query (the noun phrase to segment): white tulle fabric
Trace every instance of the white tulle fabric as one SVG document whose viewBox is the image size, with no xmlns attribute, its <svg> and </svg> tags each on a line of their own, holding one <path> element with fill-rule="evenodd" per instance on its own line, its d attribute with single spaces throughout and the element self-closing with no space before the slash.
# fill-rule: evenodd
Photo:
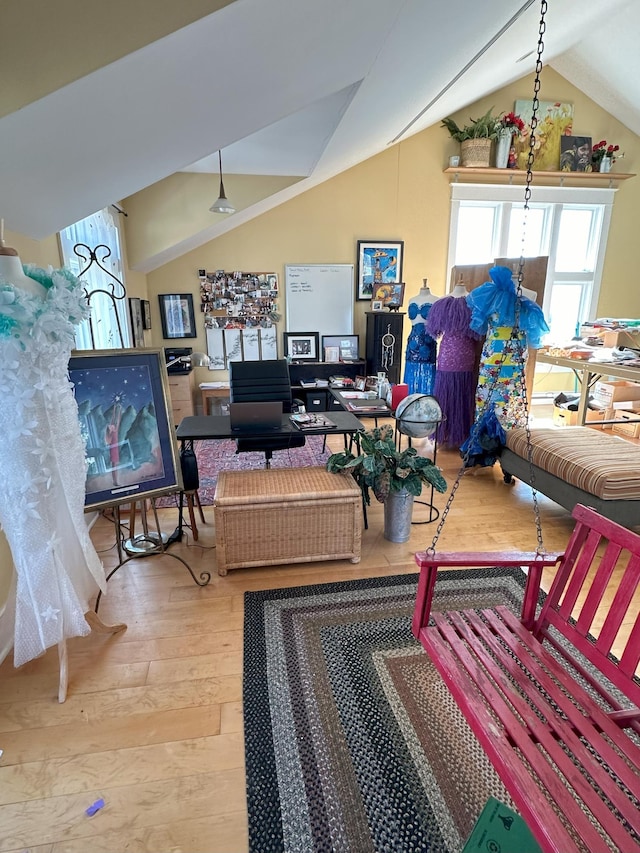
<svg viewBox="0 0 640 853">
<path fill-rule="evenodd" d="M 14 646 L 14 665 L 21 666 L 64 638 L 89 634 L 90 629 L 84 617 L 96 589 L 105 587 L 104 570 L 89 537 L 84 514 L 85 476 L 84 447 L 79 425 L 77 407 L 68 376 L 68 361 L 74 342 L 74 326 L 89 315 L 81 282 L 65 270 L 46 271 L 25 265 L 25 273 L 47 287 L 44 297 L 33 296 L 0 279 L 0 468 L 2 483 L 0 490 L 0 524 L 11 548 L 15 571 L 8 599 L 0 618 L 0 657 Z"/>
</svg>

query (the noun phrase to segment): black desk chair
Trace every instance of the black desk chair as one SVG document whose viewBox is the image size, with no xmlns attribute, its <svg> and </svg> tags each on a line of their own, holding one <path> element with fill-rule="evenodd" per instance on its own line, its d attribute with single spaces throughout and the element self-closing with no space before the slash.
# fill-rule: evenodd
<svg viewBox="0 0 640 853">
<path fill-rule="evenodd" d="M 288 364 L 285 359 L 230 363 L 230 402 L 282 401 L 284 413 L 291 413 L 294 401 L 292 395 Z M 293 433 L 286 435 L 278 435 L 271 437 L 239 437 L 236 441 L 237 448 L 236 453 L 259 451 L 265 453 L 265 467 L 269 468 L 273 452 L 275 451 L 305 446 L 306 439 L 303 433 Z"/>
</svg>

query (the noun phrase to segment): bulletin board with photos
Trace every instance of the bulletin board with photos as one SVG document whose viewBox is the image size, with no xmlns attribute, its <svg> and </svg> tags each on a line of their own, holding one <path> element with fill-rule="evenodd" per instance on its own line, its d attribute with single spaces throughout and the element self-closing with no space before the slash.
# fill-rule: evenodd
<svg viewBox="0 0 640 853">
<path fill-rule="evenodd" d="M 204 315 L 206 329 L 226 329 L 269 328 L 280 319 L 277 302 L 279 294 L 278 275 L 273 272 L 249 272 L 216 270 L 212 273 L 200 268 L 199 272 L 201 309 Z"/>
</svg>

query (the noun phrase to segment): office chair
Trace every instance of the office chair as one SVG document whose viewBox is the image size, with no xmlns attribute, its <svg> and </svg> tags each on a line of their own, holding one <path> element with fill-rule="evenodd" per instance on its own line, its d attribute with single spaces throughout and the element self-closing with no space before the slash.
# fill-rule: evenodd
<svg viewBox="0 0 640 853">
<path fill-rule="evenodd" d="M 230 402 L 282 401 L 284 413 L 290 413 L 294 404 L 291 387 L 288 364 L 285 359 L 259 361 L 230 362 Z M 306 439 L 303 433 L 291 433 L 284 435 L 275 435 L 271 437 L 240 437 L 236 439 L 236 453 L 257 451 L 265 453 L 265 467 L 269 469 L 272 456 L 274 451 L 305 446 Z"/>
</svg>

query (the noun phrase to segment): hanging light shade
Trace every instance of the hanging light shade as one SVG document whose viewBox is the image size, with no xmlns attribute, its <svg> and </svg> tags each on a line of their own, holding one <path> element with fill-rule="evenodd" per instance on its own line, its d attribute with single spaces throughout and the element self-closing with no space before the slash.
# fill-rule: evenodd
<svg viewBox="0 0 640 853">
<path fill-rule="evenodd" d="M 210 212 L 226 214 L 230 214 L 235 212 L 235 209 L 228 200 L 225 193 L 222 176 L 221 152 L 219 149 L 219 165 L 220 179 L 219 196 L 215 203 L 209 208 Z"/>
</svg>

